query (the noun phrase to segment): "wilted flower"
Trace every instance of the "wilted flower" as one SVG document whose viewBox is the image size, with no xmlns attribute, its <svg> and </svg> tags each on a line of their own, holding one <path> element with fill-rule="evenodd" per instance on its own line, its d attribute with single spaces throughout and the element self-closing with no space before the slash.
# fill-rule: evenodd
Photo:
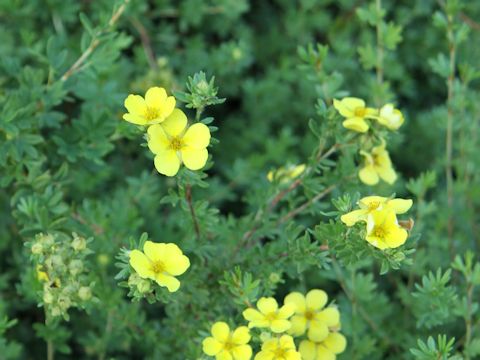
<svg viewBox="0 0 480 360">
<path fill-rule="evenodd" d="M 334 106 L 342 116 L 346 118 L 342 123 L 345 128 L 358 132 L 363 133 L 368 132 L 369 126 L 365 119 L 372 118 L 379 113 L 376 109 L 366 107 L 365 101 L 361 99 L 352 97 L 346 97 L 339 101 L 339 100 L 334 99 Z"/>
<path fill-rule="evenodd" d="M 197 123 L 187 127 L 187 116 L 179 109 L 175 109 L 169 117 L 160 125 L 154 125 L 149 127 L 148 132 L 148 145 L 151 151 L 156 155 L 154 161 L 157 171 L 162 174 L 168 176 L 174 176 L 178 171 L 182 162 L 189 170 L 198 170 L 204 167 L 208 158 L 208 152 L 206 148 L 209 144 L 211 135 L 208 127 L 202 123 Z"/>
<path fill-rule="evenodd" d="M 286 331 L 291 327 L 291 323 L 287 320 L 293 315 L 296 307 L 292 304 L 286 304 L 280 308 L 278 308 L 278 303 L 274 298 L 270 297 L 269 298 L 263 297 L 258 300 L 257 305 L 258 310 L 249 308 L 244 311 L 243 314 L 244 318 L 249 321 L 249 327 L 270 328 L 272 332 L 279 333 Z"/>
<path fill-rule="evenodd" d="M 212 336 L 208 337 L 203 340 L 203 352 L 210 356 L 215 356 L 217 360 L 231 359 L 240 360 L 249 360 L 252 355 L 252 348 L 248 343 L 251 337 L 249 333 L 249 329 L 245 326 L 239 327 L 233 331 L 230 331 L 229 325 L 224 322 L 216 322 L 211 329 Z"/>
<path fill-rule="evenodd" d="M 145 100 L 142 96 L 130 94 L 125 100 L 124 105 L 129 112 L 123 115 L 123 119 L 134 124 L 141 125 L 149 125 L 161 123 L 171 114 L 175 107 L 176 102 L 174 96 L 167 96 L 165 89 L 158 87 L 153 87 L 148 89 L 145 95 Z"/>
<path fill-rule="evenodd" d="M 175 277 L 184 273 L 190 265 L 189 259 L 185 256 L 177 245 L 172 243 L 155 243 L 151 241 L 146 241 L 143 248 L 143 252 L 136 250 L 130 251 L 130 264 L 141 278 L 147 278 L 155 281 L 161 286 L 165 286 L 170 292 L 174 292 L 178 290 L 180 283 Z"/>
<path fill-rule="evenodd" d="M 317 341 L 321 341 L 327 337 L 329 332 L 329 328 L 338 326 L 340 319 L 340 315 L 338 309 L 334 307 L 330 307 L 324 308 L 328 301 L 328 297 L 324 290 L 314 289 L 308 292 L 306 296 L 298 292 L 293 292 L 286 296 L 284 302 L 286 304 L 295 304 L 295 315 L 290 319 L 292 326 L 289 332 L 294 336 L 298 336 L 303 335 L 308 329 L 308 337 L 312 340 Z"/>
<path fill-rule="evenodd" d="M 386 149 L 386 145 L 384 141 L 382 141 L 381 145 L 374 147 L 370 153 L 363 151 L 359 153 L 365 157 L 364 165 L 359 172 L 359 177 L 362 182 L 368 185 L 374 185 L 378 183 L 380 179 L 390 184 L 394 183 L 397 177 L 392 165 L 389 154 Z"/>
</svg>

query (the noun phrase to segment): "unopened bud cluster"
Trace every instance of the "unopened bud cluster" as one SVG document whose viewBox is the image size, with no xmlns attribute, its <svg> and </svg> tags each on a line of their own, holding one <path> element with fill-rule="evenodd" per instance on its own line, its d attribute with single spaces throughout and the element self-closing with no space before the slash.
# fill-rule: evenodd
<svg viewBox="0 0 480 360">
<path fill-rule="evenodd" d="M 92 288 L 87 271 L 88 267 L 86 258 L 91 252 L 87 246 L 88 241 L 74 233 L 71 237 L 63 235 L 46 234 L 40 233 L 35 236 L 35 239 L 26 245 L 30 247 L 31 253 L 31 258 L 35 265 L 34 266 L 37 280 L 43 284 L 43 286 L 39 296 L 48 316 L 53 317 L 62 317 L 68 320 L 68 310 L 71 308 L 84 308 L 93 297 L 92 292 Z"/>
</svg>

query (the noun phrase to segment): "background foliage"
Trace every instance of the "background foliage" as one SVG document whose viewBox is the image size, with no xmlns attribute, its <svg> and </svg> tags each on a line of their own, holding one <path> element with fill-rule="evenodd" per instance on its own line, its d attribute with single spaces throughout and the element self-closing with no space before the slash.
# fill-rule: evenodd
<svg viewBox="0 0 480 360">
<path fill-rule="evenodd" d="M 232 0 L 76 1 L 0 0 L 0 207 L 0 353 L 4 359 L 41 358 L 48 352 L 50 358 L 147 359 L 202 359 L 201 344 L 212 322 L 222 319 L 239 324 L 245 304 L 263 296 L 275 295 L 280 301 L 288 291 L 322 288 L 338 303 L 342 316 L 342 331 L 349 340 L 343 359 L 473 359 L 480 356 L 478 293 L 480 266 L 478 260 L 480 205 L 479 109 L 480 3 L 476 1 L 442 1 L 274 0 L 264 1 Z M 205 108 L 204 116 L 213 116 L 217 143 L 211 148 L 212 160 L 204 173 L 183 172 L 178 179 L 162 177 L 156 171 L 139 129 L 121 120 L 124 99 L 128 93 L 144 93 L 149 86 L 161 86 L 171 91 L 184 91 L 187 77 L 201 70 L 214 77 L 225 103 Z M 383 184 L 371 189 L 357 180 L 358 149 L 331 106 L 331 100 L 348 94 L 363 98 L 375 107 L 392 100 L 403 112 L 407 122 L 388 143 L 399 178 L 393 187 Z M 78 300 L 69 311 L 69 321 L 59 320 L 46 324 L 36 266 L 42 261 L 31 254 L 30 246 L 36 234 L 57 234 L 62 241 L 73 241 L 75 233 L 88 240 L 88 253 L 80 257 L 83 262 L 82 284 L 89 284 L 93 296 Z M 131 248 L 145 231 L 156 242 L 176 242 L 190 258 L 193 265 L 183 277 L 179 293 L 161 295 L 161 302 L 131 301 L 125 288 L 118 286 L 116 258 L 122 248 Z M 375 252 L 365 241 L 341 241 L 345 229 L 337 218 L 361 196 L 373 194 L 414 198 L 414 229 L 405 247 L 397 255 Z M 306 162 L 313 170 L 295 186 L 267 182 L 266 173 L 273 168 Z M 194 208 L 200 231 L 195 231 L 190 205 Z"/>
</svg>

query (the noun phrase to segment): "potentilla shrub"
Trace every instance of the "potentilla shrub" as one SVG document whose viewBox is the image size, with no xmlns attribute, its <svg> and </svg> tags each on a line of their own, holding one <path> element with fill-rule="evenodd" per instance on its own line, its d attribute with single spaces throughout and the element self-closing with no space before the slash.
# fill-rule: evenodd
<svg viewBox="0 0 480 360">
<path fill-rule="evenodd" d="M 0 0 L 0 105 L 0 196 L 2 200 L 0 236 L 0 359 L 201 359 L 205 360 L 472 359 L 480 358 L 478 230 L 480 219 L 479 95 L 480 3 L 471 1 L 270 1 L 226 0 L 49 2 Z"/>
</svg>

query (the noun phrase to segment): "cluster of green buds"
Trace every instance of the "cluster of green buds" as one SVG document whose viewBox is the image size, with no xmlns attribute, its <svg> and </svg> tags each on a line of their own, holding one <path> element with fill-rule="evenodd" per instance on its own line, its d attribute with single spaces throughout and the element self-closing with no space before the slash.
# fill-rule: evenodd
<svg viewBox="0 0 480 360">
<path fill-rule="evenodd" d="M 219 104 L 223 103 L 226 99 L 217 97 L 218 89 L 214 84 L 215 78 L 213 77 L 208 81 L 204 72 L 200 72 L 191 77 L 188 78 L 187 87 L 188 92 L 180 92 L 182 91 L 175 92 L 175 97 L 179 100 L 185 103 L 187 108 L 202 109 L 207 106 Z"/>
<path fill-rule="evenodd" d="M 34 264 L 37 280 L 43 284 L 42 289 L 39 294 L 40 302 L 44 307 L 48 318 L 55 318 L 62 317 L 68 321 L 68 309 L 73 308 L 84 308 L 93 299 L 92 288 L 94 284 L 89 281 L 88 268 L 85 258 L 92 253 L 87 246 L 90 241 L 74 233 L 70 236 L 59 234 L 45 234 L 41 233 L 36 235 L 34 240 L 27 243 L 31 251 L 31 259 Z"/>
</svg>

